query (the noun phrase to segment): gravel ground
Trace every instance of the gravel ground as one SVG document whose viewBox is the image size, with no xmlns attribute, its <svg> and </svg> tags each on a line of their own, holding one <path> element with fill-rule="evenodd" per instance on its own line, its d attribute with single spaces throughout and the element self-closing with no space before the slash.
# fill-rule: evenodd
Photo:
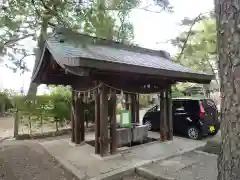
<svg viewBox="0 0 240 180">
<path fill-rule="evenodd" d="M 2 145 L 0 145 L 0 180 L 77 180 L 77 178 L 73 175 L 67 171 L 63 169 L 63 167 L 44 150 L 42 146 L 36 143 L 30 142 L 25 142 L 21 141 L 19 144 L 19 142 Z"/>
</svg>

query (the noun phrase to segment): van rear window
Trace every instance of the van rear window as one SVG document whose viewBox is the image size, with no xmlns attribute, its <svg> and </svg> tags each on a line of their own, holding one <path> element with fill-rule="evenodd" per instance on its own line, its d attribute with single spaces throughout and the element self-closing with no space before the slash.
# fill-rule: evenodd
<svg viewBox="0 0 240 180">
<path fill-rule="evenodd" d="M 173 101 L 173 111 L 176 112 L 182 111 L 189 112 L 199 112 L 199 101 L 195 100 L 180 100 L 182 101 L 176 100 L 178 101 Z"/>
<path fill-rule="evenodd" d="M 185 107 L 187 112 L 199 112 L 199 101 L 195 100 L 189 100 L 185 102 Z"/>
<path fill-rule="evenodd" d="M 204 108 L 213 108 L 217 109 L 217 108 L 213 100 L 209 99 L 205 99 L 200 101 L 202 102 Z"/>
</svg>

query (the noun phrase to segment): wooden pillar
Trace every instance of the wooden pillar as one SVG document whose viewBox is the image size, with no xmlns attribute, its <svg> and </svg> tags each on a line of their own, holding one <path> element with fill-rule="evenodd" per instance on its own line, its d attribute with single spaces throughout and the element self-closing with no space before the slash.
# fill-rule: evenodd
<svg viewBox="0 0 240 180">
<path fill-rule="evenodd" d="M 83 100 L 84 100 L 84 98 L 83 94 L 80 94 L 79 103 L 79 113 L 80 129 L 80 143 L 84 142 L 85 140 L 85 107 L 86 105 Z"/>
<path fill-rule="evenodd" d="M 129 94 L 126 93 L 125 96 L 125 109 L 128 110 L 129 110 Z"/>
<path fill-rule="evenodd" d="M 135 103 L 136 108 L 135 109 L 135 113 L 136 123 L 139 123 L 140 122 L 139 115 L 139 94 L 137 94 L 136 97 L 136 105 Z"/>
<path fill-rule="evenodd" d="M 166 141 L 167 139 L 167 131 L 168 127 L 167 129 L 168 114 L 168 109 L 167 104 L 168 94 L 167 92 L 169 91 L 165 90 L 164 89 L 163 96 L 163 100 L 162 109 L 163 117 L 162 122 L 163 120 L 162 124 L 163 134 L 161 135 L 162 141 Z"/>
<path fill-rule="evenodd" d="M 76 96 L 75 109 L 75 142 L 76 144 L 80 144 L 82 140 L 81 133 L 82 133 L 81 130 L 82 130 L 81 127 L 82 120 L 84 124 L 84 107 L 83 100 L 83 96 L 81 93 L 80 97 Z"/>
<path fill-rule="evenodd" d="M 165 112 L 165 106 L 164 104 L 165 94 L 163 90 L 161 93 L 160 91 L 160 120 L 159 118 L 160 122 L 160 139 L 163 141 L 165 141 L 167 137 L 166 136 L 166 135 L 165 118 L 164 120 Z"/>
<path fill-rule="evenodd" d="M 95 92 L 95 154 L 100 154 L 100 145 L 99 141 L 100 137 L 100 97 L 98 89 L 96 89 Z"/>
<path fill-rule="evenodd" d="M 102 156 L 106 156 L 108 153 L 108 140 L 109 142 L 108 133 L 108 92 L 107 87 L 102 84 L 100 87 L 100 155 Z"/>
<path fill-rule="evenodd" d="M 167 103 L 168 101 L 167 107 L 168 105 L 168 125 L 167 123 L 168 129 L 168 140 L 173 140 L 173 128 L 172 113 L 172 98 L 171 85 L 168 89 L 168 98 Z"/>
<path fill-rule="evenodd" d="M 136 123 L 136 95 L 135 94 L 131 94 L 131 103 L 130 107 L 131 113 L 131 121 L 132 123 Z"/>
<path fill-rule="evenodd" d="M 72 91 L 72 95 L 71 110 L 71 128 L 72 126 L 71 140 L 74 144 L 75 140 L 75 93 L 73 89 Z"/>
<path fill-rule="evenodd" d="M 167 134 L 168 136 L 168 131 L 169 127 L 168 129 L 168 123 L 169 119 L 167 118 L 169 118 L 168 109 L 168 89 L 165 90 L 164 106 L 165 111 L 164 114 L 165 114 L 164 117 L 164 120 L 165 134 L 166 132 L 165 136 L 165 140 L 169 139 L 168 138 Z"/>
<path fill-rule="evenodd" d="M 110 120 L 110 135 L 111 139 L 110 150 L 111 154 L 112 154 L 116 153 L 117 149 L 117 139 L 116 134 L 117 136 L 116 127 L 116 91 L 114 90 L 112 90 L 111 96 L 111 100 L 110 101 L 111 103 L 110 107 L 111 105 Z"/>
</svg>

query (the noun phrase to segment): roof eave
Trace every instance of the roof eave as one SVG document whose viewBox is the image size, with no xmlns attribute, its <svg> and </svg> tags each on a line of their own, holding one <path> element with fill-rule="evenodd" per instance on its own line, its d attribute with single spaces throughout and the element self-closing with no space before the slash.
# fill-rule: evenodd
<svg viewBox="0 0 240 180">
<path fill-rule="evenodd" d="M 204 74 L 180 72 L 170 70 L 166 70 L 153 68 L 136 66 L 134 65 L 124 64 L 112 62 L 100 61 L 92 59 L 83 59 L 79 58 L 78 60 L 79 62 L 79 66 L 91 68 L 95 68 L 103 70 L 119 71 L 126 72 L 150 75 L 155 76 L 160 76 L 175 79 L 179 82 L 190 82 L 202 84 L 210 84 L 214 76 L 212 75 Z"/>
</svg>

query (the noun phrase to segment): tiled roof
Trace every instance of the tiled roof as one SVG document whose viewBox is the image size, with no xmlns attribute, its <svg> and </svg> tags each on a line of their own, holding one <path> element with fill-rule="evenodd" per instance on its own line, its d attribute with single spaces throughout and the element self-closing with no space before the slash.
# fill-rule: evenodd
<svg viewBox="0 0 240 180">
<path fill-rule="evenodd" d="M 46 46 L 57 62 L 59 58 L 66 61 L 60 63 L 71 66 L 81 66 L 81 59 L 95 60 L 95 62 L 121 64 L 121 65 L 132 66 L 152 70 L 157 73 L 163 70 L 168 73 L 175 72 L 179 72 L 181 77 L 181 74 L 184 78 L 188 73 L 190 78 L 199 75 L 205 80 L 211 80 L 214 76 L 202 72 L 198 72 L 173 62 L 171 58 L 163 51 L 151 50 L 135 46 L 126 45 L 112 41 L 106 40 L 84 35 L 79 34 L 65 29 L 61 30 L 58 29 L 55 34 L 49 37 L 46 41 Z M 143 74 L 147 74 L 147 70 L 141 73 Z M 169 75 L 165 74 L 167 76 Z"/>
<path fill-rule="evenodd" d="M 52 51 L 52 53 L 62 57 L 71 58 L 84 58 L 110 62 L 132 65 L 159 69 L 163 69 L 182 72 L 197 73 L 197 72 L 189 68 L 180 65 L 175 63 L 168 59 L 159 55 L 159 56 L 140 53 L 135 52 L 126 50 L 118 49 L 111 47 L 107 46 L 93 45 L 86 45 L 79 44 L 76 47 L 73 43 L 67 42 L 61 43 L 54 38 L 52 38 L 47 41 L 48 46 Z"/>
</svg>

